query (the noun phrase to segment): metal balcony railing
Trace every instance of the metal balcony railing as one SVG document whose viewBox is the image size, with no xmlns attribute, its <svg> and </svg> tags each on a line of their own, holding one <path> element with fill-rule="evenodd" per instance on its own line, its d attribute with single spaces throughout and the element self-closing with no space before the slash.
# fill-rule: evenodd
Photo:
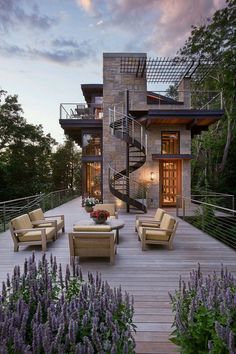
<svg viewBox="0 0 236 354">
<path fill-rule="evenodd" d="M 223 101 L 222 92 L 216 91 L 204 91 L 200 90 L 188 91 L 175 91 L 171 93 L 167 91 L 148 91 L 147 101 L 140 104 L 154 107 L 158 109 L 189 109 L 210 110 L 223 109 Z M 142 91 L 129 91 L 129 106 L 132 111 L 138 108 L 141 109 L 139 100 L 140 94 L 145 93 Z"/>
<path fill-rule="evenodd" d="M 182 196 L 177 196 L 177 200 L 176 215 L 184 220 L 189 223 L 198 228 L 229 246 L 236 249 L 236 210 L 228 208 L 213 204 L 210 200 L 216 200 L 217 196 L 208 195 L 208 202 L 199 200 L 199 196 L 195 199 Z M 206 196 L 203 197 L 206 199 Z"/>
<path fill-rule="evenodd" d="M 45 211 L 56 207 L 80 195 L 80 191 L 75 191 L 72 189 L 63 189 L 47 193 L 49 194 L 42 193 L 35 195 L 27 197 L 6 201 L 0 202 L 0 232 L 4 231 L 8 228 L 8 224 L 10 220 L 14 218 L 23 214 L 26 214 L 33 210 L 41 207 Z"/>
<path fill-rule="evenodd" d="M 100 103 L 95 103 L 95 102 L 90 104 L 84 103 L 61 103 L 60 106 L 60 119 L 102 119 L 103 117 L 103 105 Z"/>
</svg>

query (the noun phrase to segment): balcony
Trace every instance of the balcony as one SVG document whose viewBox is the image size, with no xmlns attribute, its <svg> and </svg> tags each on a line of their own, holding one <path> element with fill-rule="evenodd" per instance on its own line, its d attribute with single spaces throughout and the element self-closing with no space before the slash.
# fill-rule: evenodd
<svg viewBox="0 0 236 354">
<path fill-rule="evenodd" d="M 61 103 L 60 106 L 60 120 L 69 119 L 102 119 L 103 117 L 103 106 L 101 100 L 100 101 L 91 103 L 90 104 L 84 103 Z"/>
</svg>

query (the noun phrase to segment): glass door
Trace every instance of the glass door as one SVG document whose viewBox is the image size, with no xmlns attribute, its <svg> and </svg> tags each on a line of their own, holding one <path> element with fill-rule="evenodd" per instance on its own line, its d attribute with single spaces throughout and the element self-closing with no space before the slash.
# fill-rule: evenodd
<svg viewBox="0 0 236 354">
<path fill-rule="evenodd" d="M 181 194 L 181 181 L 182 177 L 181 172 L 181 160 L 169 160 L 167 161 L 160 161 L 160 196 L 161 206 L 165 207 L 166 206 L 176 206 L 176 195 Z"/>
</svg>

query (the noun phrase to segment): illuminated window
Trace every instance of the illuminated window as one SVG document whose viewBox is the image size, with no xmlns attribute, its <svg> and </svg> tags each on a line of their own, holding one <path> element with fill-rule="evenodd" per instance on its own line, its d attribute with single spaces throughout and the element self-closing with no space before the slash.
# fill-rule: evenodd
<svg viewBox="0 0 236 354">
<path fill-rule="evenodd" d="M 164 154 L 179 154 L 180 152 L 180 145 L 179 132 L 162 132 L 161 135 L 161 153 Z"/>
<path fill-rule="evenodd" d="M 86 174 L 85 178 L 86 182 L 86 193 L 90 196 L 94 197 L 100 200 L 101 198 L 101 163 L 99 162 L 89 162 L 85 164 L 86 169 L 85 167 Z"/>
<path fill-rule="evenodd" d="M 101 155 L 101 137 L 99 134 L 95 133 L 90 134 L 86 133 L 87 134 L 83 134 L 83 155 L 86 156 L 96 156 Z"/>
</svg>

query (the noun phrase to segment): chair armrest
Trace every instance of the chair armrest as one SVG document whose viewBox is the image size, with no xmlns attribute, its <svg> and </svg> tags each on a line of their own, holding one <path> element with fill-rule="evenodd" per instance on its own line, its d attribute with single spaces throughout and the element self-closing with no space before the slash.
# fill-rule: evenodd
<svg viewBox="0 0 236 354">
<path fill-rule="evenodd" d="M 18 229 L 14 230 L 14 233 L 19 233 L 33 231 L 33 232 L 40 231 L 41 231 L 42 234 L 44 230 L 45 233 L 46 231 L 46 229 L 44 228 L 27 228 L 25 229 Z"/>
<path fill-rule="evenodd" d="M 139 220 L 141 226 L 144 222 L 145 225 L 145 223 L 149 223 L 157 225 L 160 225 L 160 221 L 154 220 Z"/>
<path fill-rule="evenodd" d="M 51 224 L 51 226 L 57 227 L 57 220 L 38 220 L 30 222 L 32 223 L 32 225 L 36 226 L 42 224 Z"/>
<path fill-rule="evenodd" d="M 172 229 L 168 229 L 160 228 L 156 228 L 156 232 L 157 231 L 164 231 L 171 232 L 174 230 Z M 155 229 L 155 228 L 143 227 L 143 228 L 146 232 L 147 230 L 154 231 Z"/>
<path fill-rule="evenodd" d="M 136 220 L 145 219 L 154 219 L 154 216 L 145 215 L 137 216 L 136 214 Z"/>
<path fill-rule="evenodd" d="M 48 218 L 59 217 L 64 220 L 64 215 L 45 215 L 45 218 Z"/>
</svg>

